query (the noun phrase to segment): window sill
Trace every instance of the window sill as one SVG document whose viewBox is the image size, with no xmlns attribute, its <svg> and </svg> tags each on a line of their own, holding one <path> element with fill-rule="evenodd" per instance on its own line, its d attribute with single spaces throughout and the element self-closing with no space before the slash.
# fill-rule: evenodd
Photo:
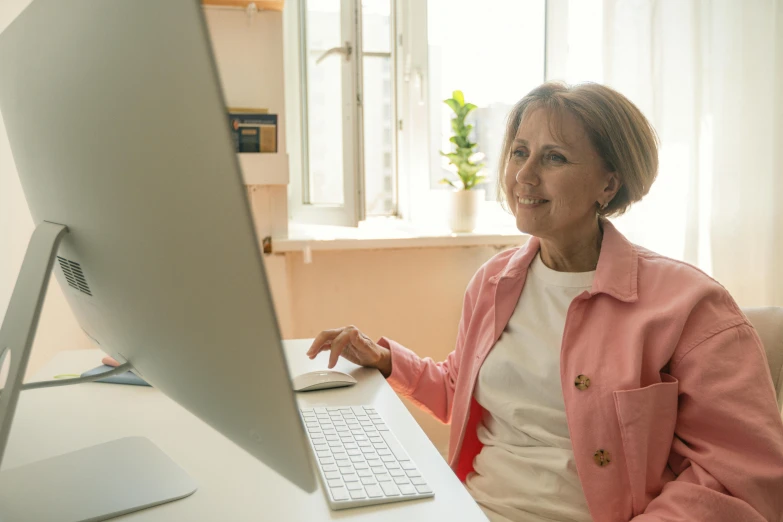
<svg viewBox="0 0 783 522">
<path fill-rule="evenodd" d="M 290 223 L 288 238 L 272 238 L 272 253 L 278 253 L 319 250 L 347 250 L 438 247 L 473 246 L 511 246 L 523 244 L 529 236 L 521 233 L 515 227 L 491 225 L 479 225 L 473 233 L 454 233 L 444 226 L 426 226 L 416 225 L 397 219 L 381 219 L 362 222 L 358 228 Z"/>
</svg>

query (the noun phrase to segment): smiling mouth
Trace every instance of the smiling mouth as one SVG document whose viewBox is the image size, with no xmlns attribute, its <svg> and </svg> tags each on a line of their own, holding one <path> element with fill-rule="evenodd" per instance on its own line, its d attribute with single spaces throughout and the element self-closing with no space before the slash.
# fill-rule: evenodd
<svg viewBox="0 0 783 522">
<path fill-rule="evenodd" d="M 548 202 L 549 201 L 544 199 L 526 198 L 518 198 L 518 203 L 525 205 L 533 205 L 540 204 Z"/>
</svg>

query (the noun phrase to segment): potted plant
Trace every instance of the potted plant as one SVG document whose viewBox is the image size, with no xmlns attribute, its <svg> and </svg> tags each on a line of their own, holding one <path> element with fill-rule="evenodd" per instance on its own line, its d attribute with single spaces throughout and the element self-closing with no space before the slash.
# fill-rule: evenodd
<svg viewBox="0 0 783 522">
<path fill-rule="evenodd" d="M 441 155 L 449 159 L 449 164 L 459 177 L 456 181 L 445 177 L 439 182 L 450 185 L 455 190 L 451 195 L 449 221 L 450 228 L 454 232 L 470 232 L 474 230 L 480 204 L 485 198 L 485 190 L 475 188 L 486 180 L 486 176 L 480 174 L 486 164 L 478 163 L 485 155 L 476 151 L 477 144 L 470 141 L 469 136 L 474 126 L 465 123 L 466 116 L 478 107 L 472 103 L 465 103 L 463 92 L 455 90 L 451 98 L 443 101 L 451 108 L 456 116 L 450 121 L 454 134 L 449 141 L 455 145 L 455 150 L 451 152 L 440 151 Z"/>
</svg>

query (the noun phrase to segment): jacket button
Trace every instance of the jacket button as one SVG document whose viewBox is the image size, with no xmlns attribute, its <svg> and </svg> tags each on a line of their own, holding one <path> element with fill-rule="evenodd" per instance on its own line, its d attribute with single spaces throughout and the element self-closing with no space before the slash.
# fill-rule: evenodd
<svg viewBox="0 0 783 522">
<path fill-rule="evenodd" d="M 593 457 L 595 462 L 598 466 L 603 467 L 609 465 L 611 461 L 611 455 L 607 450 L 600 449 L 595 452 Z"/>
<path fill-rule="evenodd" d="M 579 390 L 584 390 L 588 388 L 590 385 L 590 379 L 586 376 L 581 374 L 576 377 L 574 384 Z"/>
</svg>

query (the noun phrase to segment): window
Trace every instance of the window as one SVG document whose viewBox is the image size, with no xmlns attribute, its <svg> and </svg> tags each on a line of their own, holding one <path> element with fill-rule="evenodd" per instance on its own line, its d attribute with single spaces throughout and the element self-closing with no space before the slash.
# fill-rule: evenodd
<svg viewBox="0 0 783 522">
<path fill-rule="evenodd" d="M 290 133 L 289 151 L 292 156 L 291 202 L 292 214 L 296 220 L 339 225 L 355 225 L 367 216 L 392 215 L 396 212 L 395 183 L 390 188 L 385 179 L 396 166 L 386 164 L 386 157 L 394 158 L 395 138 L 394 91 L 391 87 L 394 65 L 392 0 L 305 0 L 301 2 L 288 2 L 284 13 L 287 99 L 286 104 L 289 123 L 296 127 Z"/>
<path fill-rule="evenodd" d="M 498 164 L 507 115 L 514 104 L 527 92 L 544 81 L 545 69 L 545 0 L 488 0 L 477 10 L 475 0 L 428 0 L 427 25 L 430 119 L 430 182 L 432 188 L 443 187 L 437 182 L 444 177 L 456 177 L 449 169 L 449 162 L 438 151 L 451 151 L 453 146 L 450 142 L 452 110 L 442 102 L 451 97 L 454 90 L 462 90 L 467 101 L 479 107 L 470 114 L 470 123 L 474 125 L 473 140 L 484 155 L 487 198 L 495 201 Z M 471 21 L 465 24 L 467 13 Z M 464 25 L 465 30 L 453 30 Z"/>
<path fill-rule="evenodd" d="M 431 204 L 433 192 L 447 189 L 438 180 L 452 173 L 439 151 L 451 149 L 451 111 L 443 102 L 455 90 L 463 90 L 466 100 L 479 106 L 473 113 L 474 137 L 485 157 L 487 201 L 496 200 L 496 175 L 507 112 L 522 95 L 545 79 L 547 0 L 488 0 L 477 7 L 475 0 L 304 0 L 286 3 L 284 14 L 287 46 L 286 77 L 287 106 L 288 146 L 291 157 L 291 214 L 295 221 L 356 226 L 359 221 L 375 216 L 394 216 L 423 219 Z M 549 0 L 554 3 L 574 0 Z"/>
</svg>

